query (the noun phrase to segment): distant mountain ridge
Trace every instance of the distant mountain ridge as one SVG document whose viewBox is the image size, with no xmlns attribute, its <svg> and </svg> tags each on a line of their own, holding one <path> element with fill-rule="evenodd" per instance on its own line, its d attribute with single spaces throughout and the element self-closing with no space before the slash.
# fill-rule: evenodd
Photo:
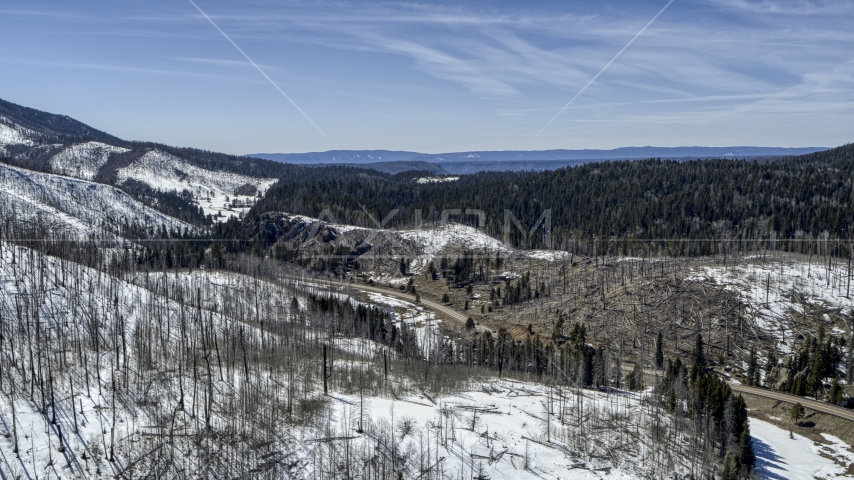
<svg viewBox="0 0 854 480">
<path fill-rule="evenodd" d="M 254 153 L 245 156 L 296 164 L 361 164 L 382 162 L 419 161 L 437 164 L 458 163 L 541 161 L 586 160 L 613 160 L 659 158 L 709 158 L 779 156 L 795 156 L 827 150 L 827 147 L 760 147 L 752 146 L 706 147 L 696 146 L 668 147 L 641 146 L 643 147 L 623 147 L 612 149 L 562 149 L 535 151 L 520 150 L 452 152 L 436 154 L 428 154 L 415 152 L 380 150 L 336 150 L 324 152 L 294 153 Z"/>
<path fill-rule="evenodd" d="M 119 141 L 118 138 L 96 129 L 65 115 L 54 114 L 19 105 L 0 99 L 0 117 L 5 117 L 20 126 L 42 135 L 57 136 L 81 137 L 110 142 Z"/>
</svg>

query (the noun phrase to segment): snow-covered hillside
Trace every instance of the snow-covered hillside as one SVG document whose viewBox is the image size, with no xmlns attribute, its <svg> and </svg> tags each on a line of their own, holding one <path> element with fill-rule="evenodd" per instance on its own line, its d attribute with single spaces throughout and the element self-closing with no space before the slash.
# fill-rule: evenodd
<svg viewBox="0 0 854 480">
<path fill-rule="evenodd" d="M 135 477 L 173 478 L 189 471 L 199 476 L 231 478 L 395 478 L 592 479 L 689 478 L 697 445 L 694 430 L 673 428 L 678 422 L 648 398 L 649 392 L 604 391 L 471 374 L 468 366 L 446 367 L 439 379 L 431 362 L 416 364 L 395 357 L 395 350 L 365 338 L 334 334 L 355 319 L 336 307 L 324 310 L 309 306 L 305 290 L 319 294 L 318 285 L 302 280 L 265 281 L 263 276 L 201 270 L 192 271 L 107 273 L 4 243 L 0 248 L 0 333 L 7 348 L 0 357 L 0 476 L 7 478 L 72 478 Z M 816 445 L 801 437 L 790 440 L 778 427 L 751 421 L 761 473 L 770 478 L 845 478 L 841 464 L 853 460 L 847 444 L 826 435 L 827 445 Z M 395 321 L 428 327 L 431 320 L 419 306 L 372 294 L 367 299 L 397 311 Z M 257 272 L 274 267 L 260 260 L 246 271 Z"/>
<path fill-rule="evenodd" d="M 128 149 L 97 142 L 87 142 L 70 146 L 50 159 L 50 166 L 53 173 L 89 180 L 93 179 L 100 169 L 109 159 L 110 154 L 127 152 Z"/>
<path fill-rule="evenodd" d="M 190 372 L 165 374 L 156 364 L 165 360 L 152 347 L 172 356 L 203 336 L 207 327 L 228 335 L 238 335 L 246 349 L 258 344 L 259 333 L 243 318 L 272 318 L 271 312 L 286 318 L 289 296 L 279 287 L 239 275 L 145 275 L 129 281 L 24 248 L 0 244 L 0 312 L 4 339 L 20 348 L 28 343 L 43 367 L 54 361 L 49 384 L 46 369 L 39 373 L 39 395 L 25 395 L 11 386 L 13 372 L 4 369 L 0 402 L 0 478 L 99 478 L 118 476 L 135 478 L 146 473 L 154 477 L 173 477 L 176 470 L 189 469 L 205 454 L 190 451 L 193 443 L 187 434 L 205 423 L 200 411 L 210 407 L 188 377 Z M 231 375 L 216 381 L 217 404 L 251 389 L 253 380 Z M 178 451 L 169 452 L 170 461 L 163 461 L 163 454 L 152 455 L 152 442 L 164 446 L 162 431 L 171 431 L 178 440 L 167 442 Z M 301 452 L 305 447 L 283 430 L 277 446 L 286 451 L 285 458 Z M 38 333 L 18 335 L 10 325 L 23 326 L 28 318 L 38 318 Z M 0 359 L 23 367 L 23 351 L 6 352 Z M 256 465 L 264 462 L 256 457 L 269 452 L 250 442 L 257 451 L 249 456 Z M 197 306 L 185 311 L 186 305 L 172 298 L 176 293 Z M 25 373 L 14 381 L 19 388 L 30 383 Z M 230 421 L 236 418 L 222 412 L 213 422 Z M 242 289 L 250 289 L 259 304 L 248 301 Z M 225 356 L 228 346 L 220 342 L 220 350 Z M 311 435 L 314 431 L 309 425 L 303 434 Z M 156 345 L 151 344 L 155 330 L 158 334 Z M 222 432 L 232 428 L 222 423 Z"/>
<path fill-rule="evenodd" d="M 687 279 L 713 283 L 737 293 L 748 307 L 747 313 L 754 319 L 757 327 L 780 340 L 780 348 L 789 352 L 799 336 L 807 333 L 799 330 L 798 319 L 812 312 L 821 312 L 826 321 L 828 330 L 836 334 L 850 335 L 845 321 L 834 322 L 854 312 L 854 301 L 849 296 L 849 282 L 847 265 L 836 263 L 831 266 L 801 261 L 770 259 L 765 261 L 757 256 L 735 265 L 699 267 Z"/>
<path fill-rule="evenodd" d="M 0 207 L 4 213 L 19 222 L 42 222 L 52 234 L 61 229 L 73 238 L 111 237 L 127 224 L 159 229 L 164 226 L 169 230 L 193 229 L 188 225 L 141 204 L 122 191 L 114 187 L 52 174 L 41 173 L 0 164 Z"/>
<path fill-rule="evenodd" d="M 222 215 L 218 220 L 225 220 L 231 216 L 238 216 L 246 212 L 257 200 L 257 195 L 262 194 L 277 181 L 272 178 L 259 178 L 221 171 L 215 172 L 192 165 L 182 159 L 168 153 L 156 149 L 148 152 L 128 166 L 117 170 L 117 180 L 120 184 L 130 179 L 142 182 L 157 190 L 181 192 L 187 189 L 192 195 L 195 203 L 204 209 L 205 214 Z"/>
<path fill-rule="evenodd" d="M 6 154 L 5 145 L 33 145 L 33 141 L 29 138 L 35 133 L 27 129 L 16 124 L 4 116 L 0 116 L 0 154 Z"/>
<path fill-rule="evenodd" d="M 449 248 L 453 248 L 480 251 L 486 251 L 492 253 L 509 253 L 511 249 L 498 240 L 491 237 L 474 227 L 458 224 L 451 223 L 435 227 L 397 232 L 401 237 L 414 243 L 420 248 L 421 252 L 412 262 L 411 267 L 412 273 L 421 273 L 428 264 L 443 251 Z"/>
<path fill-rule="evenodd" d="M 138 427 L 135 413 L 119 407 L 112 416 L 105 407 L 111 400 L 100 382 L 107 380 L 106 375 L 98 381 L 56 385 L 61 395 L 68 401 L 56 406 L 51 420 L 36 399 L 4 394 L 0 403 L 3 437 L 0 441 L 0 471 L 15 478 L 53 477 L 96 478 L 113 467 L 103 459 L 109 452 L 107 431 L 117 438 L 126 438 Z M 144 289 L 101 274 L 95 270 L 40 254 L 26 248 L 2 246 L 0 250 L 0 311 L 7 322 L 16 316 L 13 312 L 20 311 L 15 299 L 33 298 L 27 306 L 28 313 L 43 320 L 54 335 L 69 335 L 97 320 L 99 306 L 112 305 L 114 311 L 121 312 L 127 330 L 132 332 L 141 312 L 137 307 L 152 302 L 153 296 Z M 65 373 L 72 375 L 82 374 L 82 364 L 74 364 Z M 39 280 L 47 275 L 53 277 L 48 289 L 44 289 Z M 121 447 L 114 453 L 121 458 L 126 453 Z M 93 358 L 91 367 L 94 371 L 100 360 Z M 109 371 L 109 364 L 98 366 Z M 163 313 L 168 314 L 168 306 L 164 305 Z"/>
<path fill-rule="evenodd" d="M 306 358 L 307 346 L 329 338 L 303 321 L 326 323 L 327 316 L 294 311 L 288 289 L 255 278 L 228 273 L 140 274 L 129 281 L 19 247 L 0 245 L 0 310 L 3 316 L 4 341 L 20 346 L 13 356 L 3 356 L 4 373 L 0 387 L 13 395 L 0 395 L 0 473 L 10 478 L 61 477 L 67 478 L 134 477 L 147 474 L 162 478 L 202 468 L 212 476 L 248 478 L 267 472 L 266 478 L 322 479 L 349 468 L 353 478 L 407 478 L 466 477 L 482 474 L 494 478 L 648 478 L 661 467 L 685 474 L 688 465 L 666 455 L 666 445 L 653 439 L 647 426 L 656 420 L 641 407 L 641 395 L 612 395 L 579 389 L 551 388 L 533 383 L 490 379 L 457 382 L 453 391 L 434 393 L 393 371 L 391 385 L 363 382 L 373 393 L 360 392 L 356 378 L 380 382 L 377 368 L 370 358 L 335 350 L 333 386 L 327 397 L 322 394 L 317 357 Z M 278 359 L 266 355 L 294 348 L 303 354 Z M 25 335 L 28 324 L 39 333 Z M 28 318 L 42 319 L 32 326 Z"/>
<path fill-rule="evenodd" d="M 181 193 L 185 191 L 191 193 L 193 203 L 202 208 L 206 215 L 212 215 L 216 221 L 224 221 L 231 217 L 244 215 L 265 191 L 276 182 L 277 178 L 259 178 L 232 172 L 208 170 L 160 149 L 141 150 L 139 157 L 128 165 L 122 160 L 117 160 L 121 166 L 116 172 L 117 186 L 134 179 L 160 191 Z M 98 141 L 73 144 L 63 143 L 61 136 L 51 137 L 24 127 L 7 117 L 0 115 L 0 155 L 13 155 L 18 162 L 34 169 L 86 180 L 94 180 L 99 172 L 110 163 L 111 155 L 130 152 L 129 148 L 121 147 Z"/>
</svg>

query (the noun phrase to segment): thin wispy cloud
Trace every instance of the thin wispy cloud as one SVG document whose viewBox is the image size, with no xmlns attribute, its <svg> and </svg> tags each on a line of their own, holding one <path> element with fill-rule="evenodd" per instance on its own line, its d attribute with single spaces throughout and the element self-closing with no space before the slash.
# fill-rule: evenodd
<svg viewBox="0 0 854 480">
<path fill-rule="evenodd" d="M 28 58 L 7 58 L 0 58 L 0 62 L 4 63 L 42 67 L 57 69 L 66 69 L 87 70 L 97 72 L 109 72 L 125 74 L 167 76 L 184 77 L 260 84 L 264 82 L 259 80 L 242 77 L 208 74 L 190 71 L 115 65 L 68 61 L 39 60 Z"/>
<path fill-rule="evenodd" d="M 514 95 L 520 93 L 508 84 L 493 78 L 481 70 L 472 62 L 467 61 L 436 49 L 413 42 L 376 36 L 372 39 L 374 45 L 382 47 L 387 50 L 408 55 L 415 60 L 418 66 L 424 71 L 436 77 L 458 83 L 476 93 L 486 95 Z"/>
<path fill-rule="evenodd" d="M 211 18 L 192 0 L 188 0 L 211 25 L 239 52 L 246 60 L 253 67 L 295 108 L 310 124 L 328 140 L 331 144 L 337 148 L 335 143 L 308 115 L 288 94 L 284 92 L 276 82 L 268 76 L 266 72 L 255 62 L 233 41 L 231 37 L 222 30 L 216 22 Z"/>
<path fill-rule="evenodd" d="M 651 24 L 661 16 L 664 12 L 675 0 L 669 0 L 667 4 L 648 22 L 644 26 L 638 33 L 634 35 L 628 43 L 621 49 L 581 88 L 578 93 L 570 99 L 568 103 L 559 110 L 534 137 L 532 141 L 538 137 L 565 111 L 600 77 L 635 41 L 644 33 Z"/>
<path fill-rule="evenodd" d="M 213 3 L 209 15 L 270 79 L 290 95 L 344 148 L 382 148 L 433 151 L 520 148 L 581 90 L 667 0 L 522 4 L 516 2 L 444 3 L 332 0 L 262 0 L 243 4 Z M 850 116 L 839 107 L 852 101 L 851 71 L 845 70 L 854 50 L 854 3 L 849 1 L 741 0 L 678 0 L 572 103 L 572 115 L 561 116 L 529 147 L 556 148 L 627 145 L 644 138 L 643 144 L 661 144 L 673 134 L 698 145 L 705 134 L 712 143 L 743 134 L 745 124 L 782 144 L 816 136 L 809 144 L 833 144 L 829 138 L 847 140 L 843 125 Z M 135 83 L 140 74 L 199 80 L 151 82 L 150 100 L 161 96 L 186 102 L 179 110 L 167 101 L 151 103 L 151 118 L 139 118 L 139 124 L 153 125 L 165 114 L 198 131 L 200 146 L 234 152 L 323 150 L 329 145 L 301 115 L 281 115 L 287 108 L 262 89 L 242 88 L 231 81 L 262 83 L 266 80 L 240 52 L 232 59 L 215 32 L 188 4 L 154 0 L 146 3 L 55 5 L 17 9 L 0 35 L 0 61 L 15 69 L 15 75 L 0 79 L 4 92 L 30 91 L 29 85 L 50 83 L 52 92 L 74 87 L 75 97 L 100 96 L 111 86 L 100 80 L 107 71 Z M 90 72 L 96 86 L 63 84 L 61 79 L 46 79 L 37 62 L 74 71 L 75 79 Z M 216 98 L 216 108 L 198 105 L 216 114 L 190 117 L 194 104 Z M 194 140 L 175 137 L 174 128 L 155 139 L 192 144 Z M 113 96 L 125 95 L 116 81 Z M 226 133 L 211 134 L 227 122 Z"/>
<path fill-rule="evenodd" d="M 787 15 L 836 15 L 854 12 L 854 4 L 847 0 L 824 0 L 820 1 L 798 0 L 712 0 L 713 4 L 723 7 L 757 13 Z"/>
<path fill-rule="evenodd" d="M 246 61 L 216 58 L 181 57 L 168 57 L 171 59 L 182 62 L 220 67 L 234 67 L 241 68 L 252 67 L 252 64 Z M 294 72 L 288 69 L 276 66 L 258 63 L 258 65 L 267 71 L 274 71 L 294 75 Z"/>
</svg>

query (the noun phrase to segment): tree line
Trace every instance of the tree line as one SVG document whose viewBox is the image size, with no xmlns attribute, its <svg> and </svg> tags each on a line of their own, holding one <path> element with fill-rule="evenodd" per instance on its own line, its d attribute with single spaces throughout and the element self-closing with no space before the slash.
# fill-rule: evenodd
<svg viewBox="0 0 854 480">
<path fill-rule="evenodd" d="M 282 178 L 246 216 L 252 220 L 265 212 L 286 212 L 317 217 L 323 212 L 337 221 L 371 228 L 395 209 L 400 209 L 385 225 L 392 227 L 410 227 L 421 222 L 440 221 L 443 211 L 457 211 L 452 220 L 477 226 L 480 218 L 464 214 L 466 209 L 479 209 L 485 213 L 484 231 L 500 239 L 505 235 L 505 209 L 526 228 L 509 225 L 510 241 L 516 247 L 541 248 L 549 245 L 582 253 L 630 253 L 640 248 L 665 248 L 669 254 L 706 255 L 728 249 L 747 252 L 762 247 L 807 253 L 816 250 L 823 234 L 833 239 L 849 240 L 854 219 L 854 207 L 848 200 L 854 191 L 854 144 L 833 149 L 803 156 L 769 160 L 741 160 L 723 159 L 680 161 L 649 160 L 601 162 L 543 172 L 484 172 L 463 176 L 458 181 L 427 184 L 416 184 L 414 175 L 361 174 L 350 176 L 317 174 L 309 178 L 294 176 Z M 552 228 L 547 238 L 543 226 L 531 235 L 529 230 L 549 210 Z M 844 243 L 835 248 L 838 255 L 847 255 L 851 247 Z"/>
</svg>

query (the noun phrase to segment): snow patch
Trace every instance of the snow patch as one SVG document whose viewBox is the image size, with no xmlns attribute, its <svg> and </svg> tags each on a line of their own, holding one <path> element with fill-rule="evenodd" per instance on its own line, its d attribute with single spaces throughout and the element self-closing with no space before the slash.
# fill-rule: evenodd
<svg viewBox="0 0 854 480">
<path fill-rule="evenodd" d="M 456 177 L 422 177 L 416 180 L 416 183 L 421 184 L 437 183 L 441 183 L 457 181 L 460 178 L 455 176 Z"/>
<path fill-rule="evenodd" d="M 757 470 L 761 478 L 784 478 L 792 480 L 804 480 L 842 478 L 852 478 L 845 475 L 846 468 L 819 454 L 828 455 L 846 464 L 851 461 L 850 447 L 834 436 L 825 435 L 831 442 L 830 446 L 817 444 L 806 437 L 796 434 L 791 439 L 787 432 L 776 426 L 758 419 L 749 418 L 750 429 L 757 458 Z"/>
<path fill-rule="evenodd" d="M 487 251 L 491 253 L 509 253 L 514 251 L 498 240 L 489 236 L 476 228 L 459 224 L 450 223 L 438 227 L 413 230 L 405 230 L 398 232 L 402 238 L 412 241 L 420 247 L 422 253 L 413 260 L 410 266 L 410 271 L 415 274 L 420 274 L 432 260 L 446 248 L 451 247 L 457 247 L 469 250 Z"/>
<path fill-rule="evenodd" d="M 541 260 L 552 261 L 562 260 L 570 257 L 570 253 L 565 251 L 551 250 L 532 250 L 525 252 L 528 257 Z"/>
</svg>

